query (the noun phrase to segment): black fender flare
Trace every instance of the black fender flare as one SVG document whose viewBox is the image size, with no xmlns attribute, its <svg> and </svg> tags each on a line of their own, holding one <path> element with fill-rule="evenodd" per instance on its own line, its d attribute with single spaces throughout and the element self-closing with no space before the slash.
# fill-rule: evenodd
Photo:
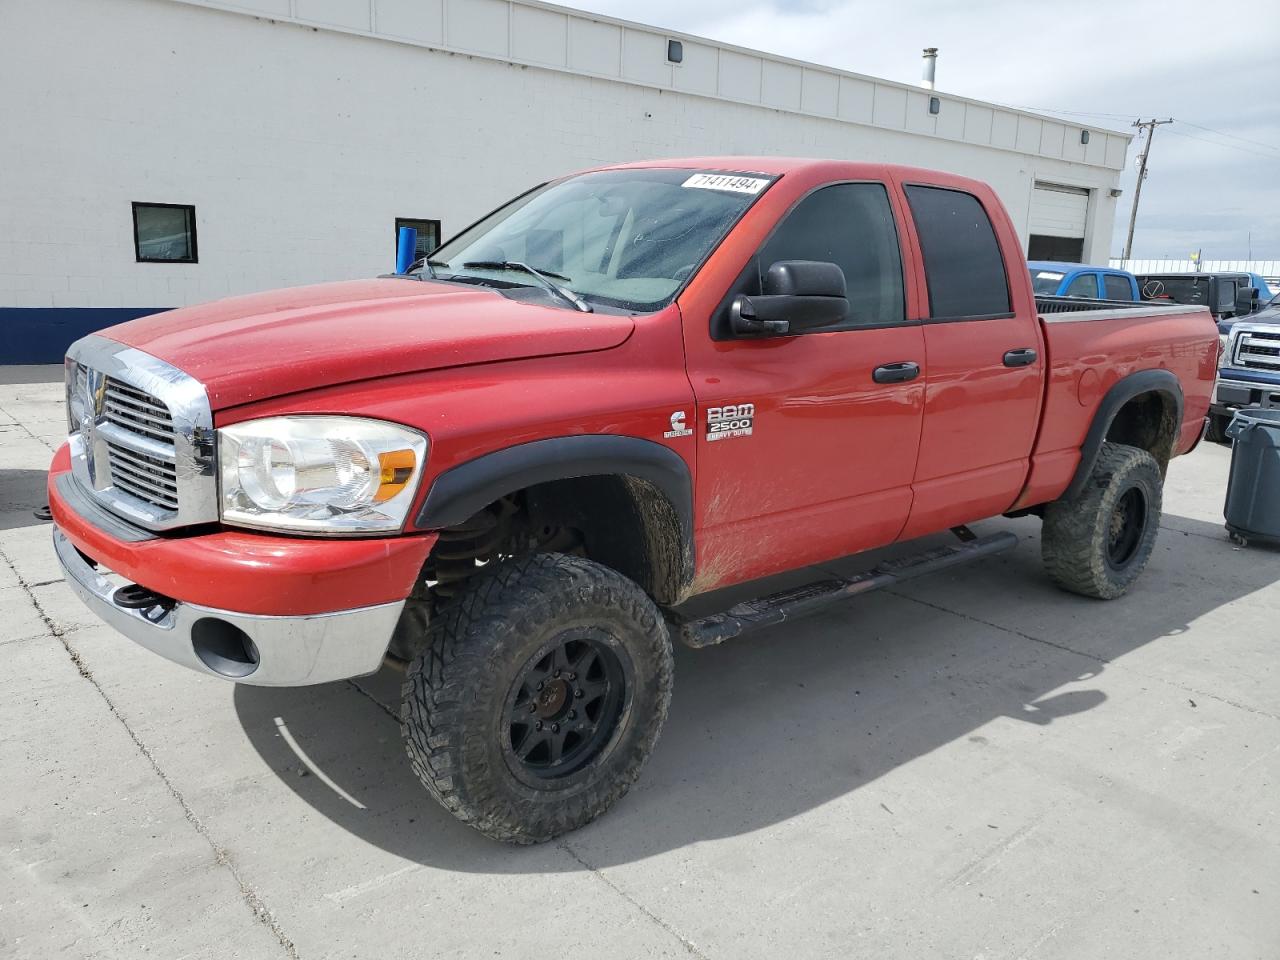
<svg viewBox="0 0 1280 960">
<path fill-rule="evenodd" d="M 693 503 L 692 478 L 686 461 L 667 446 L 645 439 L 619 435 L 578 435 L 533 441 L 494 451 L 448 469 L 435 479 L 415 521 L 419 529 L 439 529 L 461 523 L 490 503 L 526 487 L 557 480 L 604 475 L 628 476 L 649 482 L 667 498 L 679 519 L 686 557 L 693 557 Z"/>
<path fill-rule="evenodd" d="M 1120 409 L 1133 398 L 1146 393 L 1159 393 L 1167 395 L 1175 404 L 1175 422 L 1181 426 L 1183 415 L 1183 391 L 1177 376 L 1167 369 L 1150 369 L 1131 374 L 1120 379 L 1107 392 L 1099 404 L 1081 448 L 1081 458 L 1070 484 L 1062 495 L 1062 499 L 1071 499 L 1081 492 L 1092 471 L 1107 433 Z"/>
</svg>

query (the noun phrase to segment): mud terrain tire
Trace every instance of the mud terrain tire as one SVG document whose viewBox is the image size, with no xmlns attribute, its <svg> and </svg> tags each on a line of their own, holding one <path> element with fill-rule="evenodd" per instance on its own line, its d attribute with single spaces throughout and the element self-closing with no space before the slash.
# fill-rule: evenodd
<svg viewBox="0 0 1280 960">
<path fill-rule="evenodd" d="M 666 716 L 672 689 L 673 665 L 668 629 L 658 609 L 638 586 L 615 571 L 582 558 L 556 554 L 540 554 L 499 563 L 478 573 L 429 625 L 424 649 L 409 666 L 403 689 L 401 727 L 412 768 L 430 793 L 456 817 L 491 838 L 514 843 L 540 843 L 577 828 L 599 817 L 627 792 L 653 749 Z"/>
<path fill-rule="evenodd" d="M 1148 563 L 1158 531 L 1162 501 L 1162 475 L 1155 459 L 1149 452 L 1127 445 L 1105 442 L 1083 490 L 1074 498 L 1055 501 L 1046 506 L 1042 531 L 1042 557 L 1049 576 L 1063 589 L 1094 598 L 1114 599 L 1127 592 Z"/>
</svg>

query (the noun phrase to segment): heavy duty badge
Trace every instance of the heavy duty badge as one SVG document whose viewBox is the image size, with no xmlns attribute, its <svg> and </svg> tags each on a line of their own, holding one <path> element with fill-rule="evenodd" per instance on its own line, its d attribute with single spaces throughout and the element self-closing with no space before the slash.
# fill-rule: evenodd
<svg viewBox="0 0 1280 960">
<path fill-rule="evenodd" d="M 751 436 L 753 431 L 754 411 L 754 403 L 741 403 L 739 404 L 708 408 L 707 441 L 714 441 L 730 438 Z"/>
</svg>

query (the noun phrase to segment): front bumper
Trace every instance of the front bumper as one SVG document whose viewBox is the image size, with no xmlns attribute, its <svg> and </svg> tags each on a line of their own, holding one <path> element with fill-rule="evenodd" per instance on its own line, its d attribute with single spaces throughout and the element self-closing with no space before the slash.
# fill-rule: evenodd
<svg viewBox="0 0 1280 960">
<path fill-rule="evenodd" d="M 1231 417 L 1237 409 L 1280 407 L 1280 379 L 1269 376 L 1265 378 L 1237 379 L 1232 377 L 1229 370 L 1225 370 L 1220 373 L 1215 386 L 1213 399 L 1210 408 L 1212 414 Z"/>
<path fill-rule="evenodd" d="M 121 589 L 104 578 L 61 530 L 55 527 L 53 537 L 56 554 L 70 586 L 91 611 L 128 638 L 169 660 L 208 675 L 262 686 L 292 686 L 322 683 L 372 673 L 379 668 L 406 601 L 401 601 L 331 613 L 296 616 L 268 616 L 239 613 L 180 602 L 138 608 L 124 605 L 117 596 Z"/>
<path fill-rule="evenodd" d="M 159 535 L 128 524 L 101 508 L 79 488 L 71 473 L 65 444 L 51 464 L 48 491 L 54 522 L 54 548 L 70 586 L 97 616 L 137 643 L 177 663 L 206 674 L 255 685 L 284 686 L 315 684 L 371 673 L 380 667 L 401 613 L 436 539 L 434 533 L 369 539 L 302 538 L 228 529 L 194 530 L 185 536 Z M 108 571 L 135 588 L 125 593 L 103 574 Z"/>
</svg>

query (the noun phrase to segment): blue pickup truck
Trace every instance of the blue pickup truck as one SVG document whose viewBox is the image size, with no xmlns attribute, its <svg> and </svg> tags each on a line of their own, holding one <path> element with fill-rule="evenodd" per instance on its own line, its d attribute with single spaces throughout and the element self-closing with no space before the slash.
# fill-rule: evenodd
<svg viewBox="0 0 1280 960">
<path fill-rule="evenodd" d="M 1028 264 L 1036 296 L 1056 296 L 1089 299 L 1136 301 L 1141 299 L 1138 283 L 1134 275 L 1127 272 L 1106 267 L 1099 267 L 1067 262 L 1047 261 L 1029 261 Z"/>
<path fill-rule="evenodd" d="M 1220 321 L 1221 343 L 1219 370 L 1205 435 L 1206 440 L 1220 442 L 1225 440 L 1225 429 L 1237 409 L 1255 407 L 1280 407 L 1280 295 L 1276 295 L 1257 311 L 1240 319 Z"/>
</svg>

